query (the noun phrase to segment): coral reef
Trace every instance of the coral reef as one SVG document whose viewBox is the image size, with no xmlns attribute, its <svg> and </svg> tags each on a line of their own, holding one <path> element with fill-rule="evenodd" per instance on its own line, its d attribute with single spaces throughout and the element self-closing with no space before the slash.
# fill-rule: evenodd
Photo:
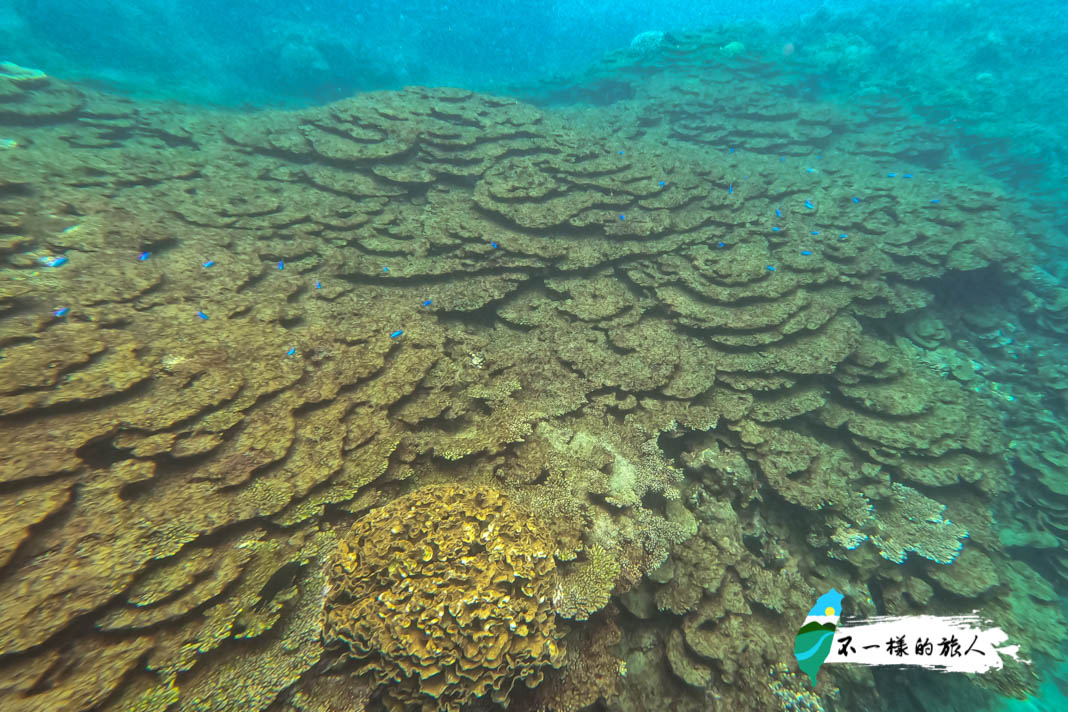
<svg viewBox="0 0 1068 712">
<path fill-rule="evenodd" d="M 344 646 L 346 654 L 358 660 L 360 674 L 368 674 L 384 687 L 390 709 L 459 710 L 462 705 L 484 695 L 505 704 L 513 685 L 520 680 L 532 688 L 542 680 L 542 666 L 558 666 L 563 658 L 551 600 L 557 585 L 552 542 L 538 525 L 495 490 L 440 485 L 423 488 L 380 507 L 358 520 L 330 561 L 324 598 L 323 638 L 329 643 Z"/>
<path fill-rule="evenodd" d="M 617 657 L 616 649 L 621 639 L 621 629 L 615 621 L 619 612 L 611 605 L 569 636 L 569 644 L 560 669 L 548 670 L 545 681 L 527 697 L 509 707 L 516 710 L 551 710 L 555 712 L 577 712 L 596 704 L 599 700 L 608 701 L 613 699 L 625 683 L 627 668 L 625 662 Z"/>
<path fill-rule="evenodd" d="M 605 608 L 621 571 L 621 564 L 614 555 L 603 547 L 595 544 L 589 547 L 587 560 L 573 566 L 571 572 L 563 580 L 555 612 L 562 617 L 577 620 L 587 620 L 590 614 Z"/>
<path fill-rule="evenodd" d="M 733 38 L 708 42 L 717 58 L 698 73 L 655 66 L 657 52 L 683 52 L 703 39 L 681 36 L 642 59 L 643 92 L 609 111 L 575 108 L 544 111 L 510 98 L 426 87 L 370 94 L 303 111 L 230 114 L 124 101 L 41 76 L 0 76 L 0 122 L 11 147 L 0 152 L 0 418 L 5 437 L 0 470 L 0 708 L 16 710 L 329 710 L 337 705 L 316 681 L 373 710 L 379 683 L 392 706 L 454 707 L 483 696 L 546 710 L 777 709 L 800 689 L 775 669 L 817 589 L 834 580 L 860 613 L 987 609 L 1031 655 L 1054 649 L 1035 612 L 1060 620 L 1035 571 L 1005 552 L 1062 540 L 1068 507 L 1055 474 L 1068 440 L 1038 397 L 1006 398 L 1025 378 L 1011 363 L 1008 326 L 977 316 L 970 328 L 940 309 L 940 286 L 971 273 L 1029 274 L 1028 251 L 1010 219 L 1011 202 L 994 181 L 948 169 L 922 180 L 888 182 L 886 168 L 937 148 L 938 137 L 874 101 L 843 108 L 782 98 L 783 75 L 749 52 L 720 52 Z M 1010 466 L 1032 483 L 1012 496 L 1048 500 L 1040 520 L 1002 540 L 993 523 L 995 503 L 1008 499 Z M 872 696 L 871 678 L 830 672 L 806 703 Z M 1043 437 L 1010 446 L 998 413 L 1018 406 Z M 1061 329 L 1055 292 L 1034 295 L 1033 323 Z M 1031 683 L 1016 669 L 989 683 L 1017 695 Z M 464 549 L 496 522 L 501 551 Z M 964 334 L 1002 330 L 973 353 L 958 345 Z M 330 666 L 339 656 L 366 666 L 364 678 Z M 448 600 L 405 588 L 439 580 Z M 445 654 L 445 630 L 466 648 Z M 470 603 L 475 585 L 497 597 Z M 502 632 L 488 642 L 476 620 Z M 608 620 L 619 602 L 627 625 Z M 591 643 L 595 630 L 619 643 Z"/>
</svg>

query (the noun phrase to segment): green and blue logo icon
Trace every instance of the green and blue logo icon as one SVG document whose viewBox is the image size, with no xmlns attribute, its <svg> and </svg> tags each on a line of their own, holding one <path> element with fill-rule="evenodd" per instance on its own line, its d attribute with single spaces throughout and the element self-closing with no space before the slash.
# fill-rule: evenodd
<svg viewBox="0 0 1068 712">
<path fill-rule="evenodd" d="M 804 623 L 798 631 L 795 640 L 794 654 L 801 670 L 809 676 L 811 684 L 815 687 L 819 669 L 831 651 L 842 610 L 843 595 L 833 588 L 820 597 L 810 611 Z"/>
</svg>

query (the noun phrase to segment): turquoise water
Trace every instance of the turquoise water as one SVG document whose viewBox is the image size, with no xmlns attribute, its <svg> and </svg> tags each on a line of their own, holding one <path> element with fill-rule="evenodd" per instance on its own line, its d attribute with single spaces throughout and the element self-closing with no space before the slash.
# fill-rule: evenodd
<svg viewBox="0 0 1068 712">
<path fill-rule="evenodd" d="M 0 36 L 7 60 L 136 94 L 230 106 L 309 105 L 342 98 L 356 92 L 423 84 L 521 92 L 521 87 L 549 78 L 574 75 L 609 51 L 648 31 L 683 32 L 720 23 L 743 23 L 761 52 L 772 56 L 788 46 L 794 50 L 782 60 L 799 71 L 797 91 L 807 98 L 848 101 L 861 91 L 896 95 L 926 119 L 960 137 L 953 149 L 983 161 L 1000 178 L 1056 204 L 1055 187 L 1065 161 L 1059 106 L 1064 94 L 1058 78 L 1068 58 L 1064 29 L 1068 10 L 1056 2 L 792 2 L 765 0 L 741 4 L 705 3 L 546 2 L 442 3 L 430 1 L 370 6 L 338 0 L 312 3 L 259 3 L 254 13 L 235 5 L 204 2 L 105 2 L 53 0 L 6 0 L 0 20 Z M 1059 225 L 1066 219 L 1063 209 L 1054 212 Z"/>
<path fill-rule="evenodd" d="M 0 617 L 0 710 L 479 710 L 1043 710 L 1068 709 L 1065 666 L 1068 514 L 1068 6 L 1051 0 L 906 2 L 559 2 L 259 3 L 0 0 L 0 148 L 0 538 L 0 600 L 14 601 Z M 793 659 L 793 636 L 821 591 L 845 591 L 842 619 L 978 612 L 1005 630 L 1027 659 L 983 675 L 827 664 L 813 690 Z M 414 491 L 413 513 L 445 485 L 498 488 L 519 510 L 472 514 L 488 495 L 447 494 L 422 537 L 391 519 L 392 534 L 347 545 L 344 537 Z M 492 545 L 466 542 L 456 574 L 443 531 L 473 531 L 529 513 L 536 536 L 509 535 L 508 579 L 538 583 L 497 593 Z M 481 600 L 499 607 L 450 628 L 435 626 Z M 427 581 L 423 614 L 404 608 L 414 582 Z M 360 579 L 359 566 L 383 550 L 381 578 Z M 541 548 L 556 548 L 552 573 L 514 562 L 547 559 Z"/>
<path fill-rule="evenodd" d="M 258 3 L 254 12 L 238 3 L 192 2 L 69 2 L 65 0 L 5 0 L 0 32 L 10 60 L 31 66 L 48 65 L 56 72 L 116 84 L 128 90 L 230 105 L 305 104 L 345 97 L 356 91 L 401 87 L 407 84 L 450 85 L 480 89 L 539 79 L 581 67 L 644 31 L 706 25 L 718 21 L 765 17 L 791 24 L 818 5 L 760 0 L 740 9 L 709 3 L 674 3 L 660 7 L 639 3 L 500 2 L 444 3 L 422 0 L 410 3 L 355 3 L 342 0 L 302 3 Z"/>
</svg>

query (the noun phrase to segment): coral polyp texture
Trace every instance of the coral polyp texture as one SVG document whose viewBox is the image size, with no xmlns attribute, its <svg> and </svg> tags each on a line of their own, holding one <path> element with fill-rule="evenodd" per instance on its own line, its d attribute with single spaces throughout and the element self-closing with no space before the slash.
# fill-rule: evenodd
<svg viewBox="0 0 1068 712">
<path fill-rule="evenodd" d="M 720 50 L 731 38 L 708 38 L 714 59 L 691 70 L 655 65 L 656 51 L 679 55 L 704 40 L 683 36 L 644 52 L 633 97 L 610 108 L 540 109 L 512 98 L 421 87 L 362 95 L 309 110 L 227 113 L 116 99 L 22 68 L 0 67 L 0 671 L 0 710 L 176 712 L 456 708 L 506 700 L 512 710 L 654 710 L 775 709 L 797 685 L 785 676 L 769 684 L 817 590 L 843 590 L 858 614 L 986 611 L 1031 656 L 1055 648 L 1056 598 L 1012 547 L 1054 547 L 1068 529 L 1066 497 L 1054 470 L 1068 459 L 1064 429 L 1047 421 L 1049 449 L 1015 444 L 1030 479 L 1046 484 L 1042 518 L 1007 538 L 997 535 L 992 506 L 1009 491 L 1002 414 L 1010 402 L 955 349 L 970 326 L 939 310 L 939 288 L 980 270 L 1009 279 L 1034 269 L 999 184 L 951 163 L 934 132 L 875 100 L 841 108 L 783 98 L 786 81 L 772 65 Z M 829 671 L 813 694 L 871 699 L 872 679 Z M 888 179 L 886 166 L 936 156 L 947 162 L 910 180 Z M 981 682 L 1018 695 L 1032 682 L 1011 665 Z M 1034 297 L 1043 324 L 1063 329 L 1056 301 Z M 583 647 L 598 630 L 619 644 Z"/>
<path fill-rule="evenodd" d="M 537 523 L 494 489 L 442 485 L 423 488 L 372 511 L 357 521 L 329 562 L 324 607 L 324 640 L 342 646 L 357 662 L 359 671 L 382 685 L 390 709 L 459 710 L 461 705 L 484 696 L 504 704 L 518 680 L 533 688 L 542 680 L 544 666 L 560 666 L 564 653 L 552 606 L 557 580 L 552 540 Z"/>
</svg>

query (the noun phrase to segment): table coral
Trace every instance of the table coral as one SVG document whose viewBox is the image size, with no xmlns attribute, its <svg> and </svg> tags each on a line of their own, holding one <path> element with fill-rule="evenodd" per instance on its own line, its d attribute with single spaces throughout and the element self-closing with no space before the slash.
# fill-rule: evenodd
<svg viewBox="0 0 1068 712">
<path fill-rule="evenodd" d="M 446 485 L 423 488 L 372 511 L 353 525 L 330 562 L 324 602 L 323 638 L 359 662 L 359 671 L 383 685 L 392 709 L 402 710 L 411 704 L 423 710 L 458 710 L 460 706 L 486 695 L 503 704 L 518 680 L 533 688 L 542 680 L 544 666 L 559 666 L 564 658 L 552 604 L 557 581 L 552 542 L 538 524 L 495 490 Z"/>
<path fill-rule="evenodd" d="M 874 517 L 878 523 L 871 539 L 884 558 L 898 563 L 902 563 L 910 550 L 937 563 L 948 564 L 953 562 L 960 552 L 968 532 L 966 528 L 944 517 L 945 507 L 904 484 L 894 483 L 892 493 L 885 508 L 877 508 Z"/>
</svg>

